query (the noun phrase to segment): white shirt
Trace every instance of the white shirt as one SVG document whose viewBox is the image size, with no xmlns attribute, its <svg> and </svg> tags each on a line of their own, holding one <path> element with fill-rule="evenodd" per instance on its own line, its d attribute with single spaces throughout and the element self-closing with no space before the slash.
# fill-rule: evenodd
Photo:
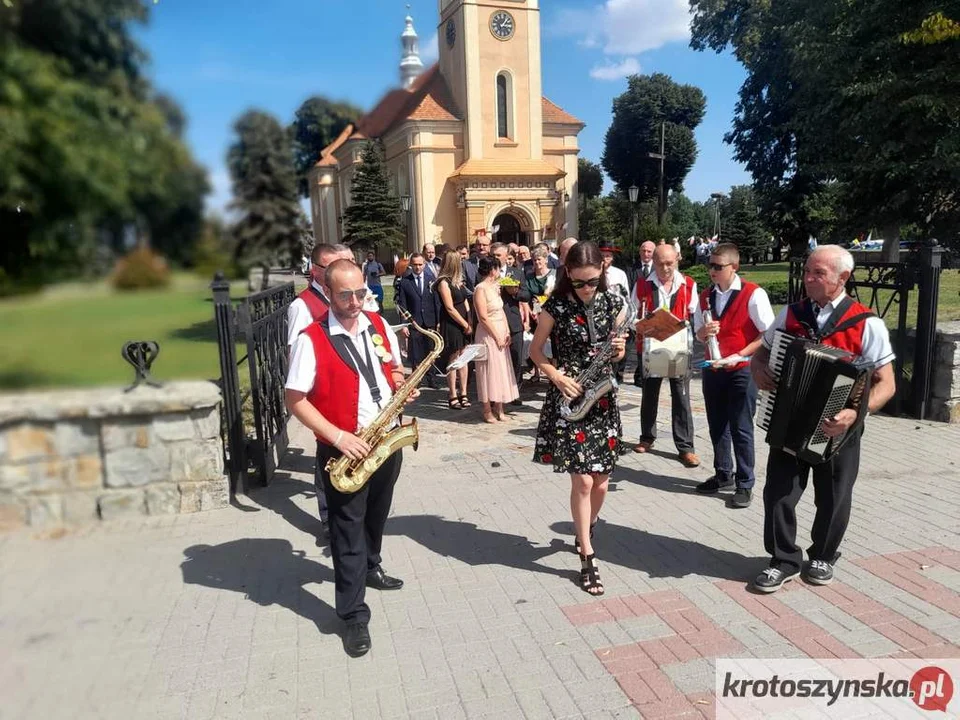
<svg viewBox="0 0 960 720">
<path fill-rule="evenodd" d="M 365 347 L 369 346 L 369 356 L 374 364 L 374 370 L 382 399 L 379 407 L 373 400 L 371 392 L 362 376 L 359 377 L 358 420 L 358 428 L 341 428 L 354 433 L 357 429 L 369 425 L 392 397 L 392 391 L 375 351 L 375 347 L 366 331 L 372 324 L 366 316 L 361 314 L 358 319 L 357 336 L 350 335 L 343 327 L 334 314 L 329 313 L 330 335 L 345 335 L 350 338 L 360 355 L 365 361 L 367 356 Z M 313 388 L 318 368 L 312 340 L 307 335 L 299 335 L 293 347 L 285 388 L 307 393 Z M 396 334 L 389 324 L 385 324 L 387 339 L 390 345 L 392 358 L 391 363 L 394 367 L 401 367 L 399 353 L 399 344 Z"/>
<path fill-rule="evenodd" d="M 878 368 L 893 361 L 895 356 L 889 337 L 889 333 L 882 319 L 875 316 L 866 319 L 863 332 L 861 357 L 868 362 L 875 363 Z M 769 350 L 772 346 L 775 331 L 783 329 L 786 324 L 787 306 L 777 316 L 774 322 L 765 332 L 763 338 L 763 345 Z M 843 293 L 818 311 L 816 320 L 819 330 L 824 327 L 835 309 L 847 295 Z"/>
<path fill-rule="evenodd" d="M 667 295 L 658 276 L 654 271 L 644 282 L 638 279 L 633 296 L 633 301 L 638 310 L 642 310 L 639 297 L 639 290 L 645 281 L 652 281 L 657 290 L 658 306 L 669 310 L 674 296 L 685 284 L 685 278 L 679 271 L 675 271 L 671 291 Z M 696 315 L 699 303 L 699 298 L 695 281 L 692 287 L 691 297 L 688 304 L 688 312 L 691 317 Z M 646 312 L 651 312 L 658 308 L 646 308 Z"/>
<path fill-rule="evenodd" d="M 767 330 L 775 321 L 775 317 L 767 295 L 763 288 L 757 288 L 748 302 L 748 310 L 749 316 L 754 325 L 761 333 Z M 736 274 L 728 291 L 721 291 L 716 285 L 716 309 L 718 316 L 722 315 L 734 291 L 742 290 L 742 279 Z M 699 331 L 704 324 L 702 312 L 698 311 L 694 317 L 694 325 L 695 331 Z M 715 322 L 719 317 L 714 317 Z"/>
<path fill-rule="evenodd" d="M 291 302 L 288 308 L 287 314 L 288 328 L 288 338 L 287 343 L 288 347 L 292 346 L 301 332 L 313 322 L 313 318 L 311 313 L 304 300 L 298 297 Z M 311 286 L 321 293 L 325 299 L 326 297 L 324 290 L 315 280 L 311 280 Z"/>
<path fill-rule="evenodd" d="M 607 289 L 625 299 L 629 297 L 630 291 L 628 278 L 625 272 L 621 269 L 611 264 L 605 271 Z"/>
</svg>

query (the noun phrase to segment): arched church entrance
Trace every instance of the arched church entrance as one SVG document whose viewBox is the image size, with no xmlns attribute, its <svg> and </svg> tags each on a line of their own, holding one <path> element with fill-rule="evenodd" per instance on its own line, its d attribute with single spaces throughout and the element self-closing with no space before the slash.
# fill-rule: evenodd
<svg viewBox="0 0 960 720">
<path fill-rule="evenodd" d="M 529 233 L 523 231 L 520 222 L 517 217 L 509 213 L 500 213 L 494 220 L 493 225 L 500 226 L 496 234 L 495 241 L 505 243 L 516 243 L 519 245 L 529 245 Z"/>
</svg>

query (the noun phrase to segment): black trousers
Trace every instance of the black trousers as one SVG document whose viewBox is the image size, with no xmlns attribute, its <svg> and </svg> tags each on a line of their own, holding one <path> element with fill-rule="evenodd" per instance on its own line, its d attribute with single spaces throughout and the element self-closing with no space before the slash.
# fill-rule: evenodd
<svg viewBox="0 0 960 720">
<path fill-rule="evenodd" d="M 755 451 L 753 423 L 757 397 L 757 389 L 748 367 L 733 371 L 704 369 L 702 374 L 703 392 L 710 434 L 714 452 L 714 468 L 718 481 L 727 482 L 735 478 L 738 488 L 752 489 L 755 483 Z M 734 458 L 737 463 L 734 472 Z"/>
<path fill-rule="evenodd" d="M 795 509 L 807 485 L 809 475 L 812 468 L 816 511 L 811 533 L 812 543 L 808 549 L 809 560 L 834 561 L 849 522 L 853 487 L 859 471 L 861 428 L 829 462 L 812 466 L 779 449 L 771 448 L 767 465 L 764 493 L 764 541 L 766 550 L 776 562 L 798 569 L 802 568 L 803 554 L 796 544 L 797 521 Z"/>
<path fill-rule="evenodd" d="M 392 455 L 372 476 L 362 489 L 352 494 L 341 493 L 334 488 L 325 469 L 320 470 L 328 507 L 331 549 L 335 579 L 335 602 L 337 615 L 347 623 L 370 621 L 370 608 L 365 602 L 366 573 L 380 566 L 382 541 L 385 523 L 390 510 L 394 489 L 402 464 L 402 449 Z M 339 455 L 338 451 L 326 445 L 318 446 L 317 460 L 324 465 L 330 457 Z"/>
<path fill-rule="evenodd" d="M 683 378 L 669 378 L 672 400 L 672 431 L 675 444 L 678 452 L 694 452 L 693 420 L 689 396 L 690 375 Z M 642 381 L 641 422 L 641 440 L 651 442 L 657 438 L 656 425 L 660 391 L 663 378 L 644 377 Z"/>
<path fill-rule="evenodd" d="M 520 385 L 522 378 L 521 360 L 523 343 L 523 331 L 521 327 L 521 330 L 511 333 L 511 337 L 510 354 L 515 376 L 515 380 L 518 386 Z"/>
</svg>

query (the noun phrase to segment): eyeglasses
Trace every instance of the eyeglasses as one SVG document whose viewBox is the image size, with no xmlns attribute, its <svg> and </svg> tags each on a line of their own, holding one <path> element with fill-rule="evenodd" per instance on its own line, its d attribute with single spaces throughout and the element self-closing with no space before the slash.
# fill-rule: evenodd
<svg viewBox="0 0 960 720">
<path fill-rule="evenodd" d="M 598 276 L 587 280 L 575 280 L 571 279 L 571 286 L 575 289 L 581 289 L 587 286 L 593 288 L 597 288 L 600 283 L 600 276 Z"/>
<path fill-rule="evenodd" d="M 709 269 L 715 271 L 720 271 L 724 268 L 730 266 L 732 263 L 721 264 L 717 263 L 709 263 Z"/>
<path fill-rule="evenodd" d="M 328 267 L 328 264 L 314 264 L 314 267 L 324 270 Z"/>
<path fill-rule="evenodd" d="M 355 298 L 359 302 L 363 302 L 365 299 L 368 291 L 366 287 L 361 289 L 341 291 L 341 292 L 336 293 L 336 297 L 342 302 L 345 303 L 349 302 L 351 298 Z"/>
</svg>

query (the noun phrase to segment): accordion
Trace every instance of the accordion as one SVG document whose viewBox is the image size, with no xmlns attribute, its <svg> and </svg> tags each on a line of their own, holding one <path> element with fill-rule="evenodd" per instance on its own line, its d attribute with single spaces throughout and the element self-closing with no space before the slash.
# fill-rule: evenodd
<svg viewBox="0 0 960 720">
<path fill-rule="evenodd" d="M 756 425 L 767 432 L 766 443 L 793 455 L 803 462 L 813 465 L 829 461 L 852 435 L 860 430 L 866 416 L 873 365 L 843 350 L 777 331 L 771 348 L 769 366 L 777 381 L 777 389 L 772 392 L 759 392 Z M 832 438 L 823 433 L 822 424 L 846 408 L 857 410 L 857 419 L 844 434 Z"/>
</svg>

